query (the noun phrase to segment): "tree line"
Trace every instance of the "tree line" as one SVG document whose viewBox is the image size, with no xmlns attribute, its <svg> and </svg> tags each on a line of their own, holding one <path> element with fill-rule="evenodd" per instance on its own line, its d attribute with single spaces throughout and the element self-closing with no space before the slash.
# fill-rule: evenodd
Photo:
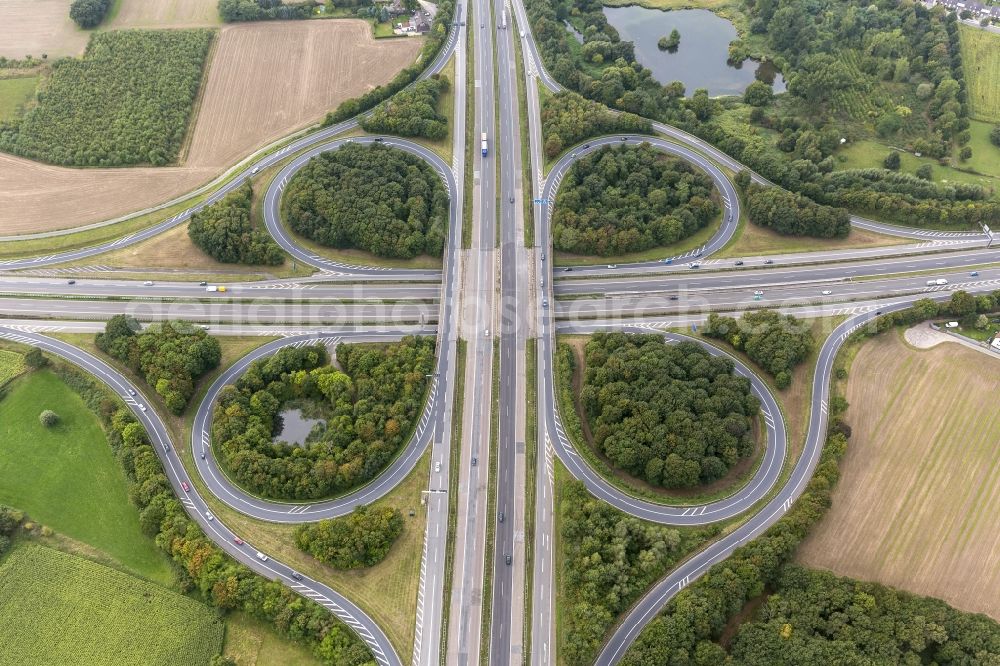
<svg viewBox="0 0 1000 666">
<path fill-rule="evenodd" d="M 877 583 L 866 582 L 789 564 L 780 569 L 773 594 L 769 595 L 753 621 L 742 624 L 731 649 L 733 665 L 824 663 L 853 664 L 887 663 L 900 664 L 1000 664 L 1000 625 L 985 615 L 959 611 L 941 600 L 896 590 Z"/>
<path fill-rule="evenodd" d="M 806 359 L 815 344 L 811 328 L 791 315 L 783 315 L 774 310 L 763 309 L 747 312 L 738 320 L 733 318 L 712 313 L 701 331 L 703 336 L 724 340 L 737 349 L 746 353 L 751 360 L 774 377 L 776 386 L 782 390 L 791 384 L 791 373 L 794 367 Z"/>
<path fill-rule="evenodd" d="M 711 198 L 714 191 L 712 179 L 706 174 L 693 168 L 685 161 L 667 156 L 647 143 L 638 146 L 604 147 L 581 158 L 572 165 L 563 180 L 556 198 L 553 219 L 553 246 L 558 250 L 579 254 L 611 256 L 671 245 L 703 228 L 720 213 L 719 206 Z"/>
<path fill-rule="evenodd" d="M 295 532 L 296 545 L 302 550 L 309 553 L 322 562 L 343 570 L 370 567 L 384 560 L 393 544 L 402 532 L 404 525 L 402 513 L 395 507 L 370 507 L 359 504 L 350 515 L 299 526 Z"/>
<path fill-rule="evenodd" d="M 280 248 L 268 233 L 254 227 L 251 221 L 251 212 L 253 192 L 250 182 L 246 181 L 243 185 L 236 189 L 221 200 L 193 214 L 188 227 L 188 235 L 192 242 L 208 255 L 220 262 L 253 265 L 278 265 L 284 262 L 284 256 Z"/>
<path fill-rule="evenodd" d="M 286 586 L 258 575 L 226 554 L 207 538 L 197 523 L 189 517 L 166 477 L 161 463 L 142 426 L 118 398 L 88 375 L 60 361 L 52 369 L 71 388 L 80 395 L 101 421 L 114 454 L 126 477 L 129 498 L 139 512 L 140 528 L 172 559 L 180 590 L 203 600 L 225 613 L 239 611 L 268 624 L 281 636 L 306 645 L 321 662 L 330 666 L 369 666 L 375 662 L 364 643 L 344 624 L 318 603 L 295 594 Z"/>
<path fill-rule="evenodd" d="M 566 643 L 560 646 L 566 664 L 577 666 L 593 663 L 607 631 L 621 614 L 655 581 L 693 549 L 718 532 L 715 526 L 683 531 L 647 522 L 625 514 L 591 495 L 581 481 L 566 480 L 559 491 L 558 508 L 560 537 L 563 549 L 561 565 L 565 627 L 559 630 Z"/>
<path fill-rule="evenodd" d="M 631 113 L 612 114 L 606 107 L 569 90 L 564 90 L 543 97 L 540 112 L 545 155 L 550 159 L 559 155 L 564 149 L 591 137 L 614 133 L 635 133 L 648 134 L 652 132 L 652 123 Z"/>
<path fill-rule="evenodd" d="M 219 16 L 225 22 L 257 21 L 266 20 L 284 20 L 305 19 L 310 17 L 315 6 L 315 2 L 285 3 L 280 0 L 219 0 L 218 5 Z"/>
<path fill-rule="evenodd" d="M 127 315 L 115 315 L 106 324 L 105 331 L 96 335 L 96 346 L 105 353 L 121 361 L 133 371 L 142 375 L 146 382 L 163 400 L 168 409 L 175 414 L 181 414 L 194 393 L 196 380 L 219 365 L 221 358 L 221 348 L 217 339 L 208 335 L 204 329 L 182 322 L 167 322 L 150 325 L 142 331 L 139 322 Z"/>
<path fill-rule="evenodd" d="M 784 235 L 808 236 L 823 238 L 844 238 L 849 234 L 851 226 L 849 213 L 844 209 L 821 205 L 803 196 L 778 187 L 764 187 L 752 184 L 745 190 L 747 211 L 750 221 L 757 225 L 769 228 Z"/>
<path fill-rule="evenodd" d="M 408 336 L 398 343 L 386 345 L 342 344 L 337 347 L 337 360 L 343 371 L 330 365 L 326 349 L 321 345 L 283 348 L 270 357 L 253 362 L 235 383 L 222 389 L 216 402 L 212 427 L 212 442 L 218 459 L 234 480 L 257 495 L 278 499 L 317 499 L 345 492 L 374 478 L 395 456 L 415 428 L 424 400 L 428 376 L 434 365 L 434 339 Z M 320 407 L 325 423 L 314 429 L 302 447 L 276 441 L 282 430 L 281 410 L 291 401 L 310 402 Z"/>
<path fill-rule="evenodd" d="M 611 461 L 613 465 L 658 487 L 673 488 L 690 488 L 720 479 L 734 465 L 753 452 L 755 444 L 753 418 L 759 413 L 759 401 L 752 393 L 749 379 L 735 374 L 733 360 L 712 355 L 694 341 L 667 345 L 661 335 L 627 335 L 623 333 L 595 333 L 586 345 L 585 370 L 580 400 L 592 433 L 594 447 Z"/>
<path fill-rule="evenodd" d="M 10 548 L 14 534 L 24 519 L 24 512 L 5 505 L 0 505 L 0 557 Z"/>
<path fill-rule="evenodd" d="M 450 88 L 449 80 L 437 74 L 427 79 L 416 83 L 377 106 L 370 115 L 360 118 L 360 125 L 366 132 L 421 137 L 435 141 L 443 140 L 447 136 L 448 126 L 447 117 L 438 111 L 439 98 Z"/>
<path fill-rule="evenodd" d="M 93 166 L 166 165 L 176 159 L 185 135 L 193 104 L 199 89 L 204 65 L 214 33 L 210 30 L 127 30 L 94 33 L 82 58 L 65 58 L 54 62 L 44 90 L 38 96 L 38 104 L 16 119 L 0 123 L 0 150 L 49 163 L 70 166 Z"/>
<path fill-rule="evenodd" d="M 391 97 L 418 79 L 425 69 L 437 56 L 446 43 L 447 36 L 454 17 L 455 0 L 441 0 L 436 4 L 437 11 L 432 22 L 430 32 L 424 37 L 424 44 L 414 64 L 404 69 L 388 83 L 374 88 L 358 97 L 345 100 L 334 110 L 327 114 L 322 124 L 328 126 L 353 117 L 374 107 L 381 102 Z"/>
<path fill-rule="evenodd" d="M 285 191 L 282 201 L 283 214 L 292 230 L 325 246 L 366 250 L 380 257 L 409 258 L 422 254 L 440 256 L 443 252 L 447 226 L 448 198 L 440 177 L 435 170 L 420 158 L 398 149 L 375 145 L 348 144 L 335 151 L 323 153 L 314 158 L 293 177 Z"/>
<path fill-rule="evenodd" d="M 111 0 L 74 0 L 70 6 L 70 17 L 80 28 L 89 29 L 97 26 L 103 21 L 112 3 Z"/>
</svg>

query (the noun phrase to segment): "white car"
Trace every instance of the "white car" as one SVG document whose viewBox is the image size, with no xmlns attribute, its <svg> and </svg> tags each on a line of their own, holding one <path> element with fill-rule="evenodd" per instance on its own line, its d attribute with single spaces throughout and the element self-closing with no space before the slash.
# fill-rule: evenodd
<svg viewBox="0 0 1000 666">
<path fill-rule="evenodd" d="M 829 290 L 824 290 L 820 293 L 822 293 L 822 295 L 831 295 L 833 291 Z"/>
<path fill-rule="evenodd" d="M 209 521 L 213 521 L 214 517 L 211 512 L 207 511 L 206 510 L 205 515 L 207 520 Z"/>
<path fill-rule="evenodd" d="M 139 409 L 143 412 L 146 412 L 147 410 L 146 406 L 142 404 L 138 404 Z"/>
<path fill-rule="evenodd" d="M 764 292 L 761 290 L 756 290 L 753 292 L 754 296 L 762 296 Z"/>
<path fill-rule="evenodd" d="M 435 463 L 435 472 L 440 472 L 441 470 L 441 463 L 442 462 L 438 461 L 436 462 Z"/>
<path fill-rule="evenodd" d="M 618 265 L 614 264 L 610 264 L 606 266 L 609 269 L 616 269 Z"/>
<path fill-rule="evenodd" d="M 490 331 L 489 329 L 485 329 L 484 333 L 484 337 L 487 338 L 491 337 L 490 336 Z"/>
<path fill-rule="evenodd" d="M 153 286 L 153 281 L 148 280 L 144 282 L 144 286 Z"/>
<path fill-rule="evenodd" d="M 263 562 L 265 562 L 269 560 L 268 556 L 263 553 L 258 551 L 256 554 L 257 559 L 258 559 Z"/>
<path fill-rule="evenodd" d="M 259 172 L 260 169 L 261 168 L 256 166 L 252 168 L 251 173 L 251 174 L 255 174 Z"/>
</svg>

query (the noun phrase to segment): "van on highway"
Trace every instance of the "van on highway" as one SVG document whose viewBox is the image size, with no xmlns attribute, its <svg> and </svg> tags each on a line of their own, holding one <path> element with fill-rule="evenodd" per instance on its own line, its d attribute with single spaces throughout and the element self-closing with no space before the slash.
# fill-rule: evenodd
<svg viewBox="0 0 1000 666">
<path fill-rule="evenodd" d="M 943 278 L 939 278 L 937 279 L 933 279 L 926 282 L 927 286 L 939 286 L 948 284 L 948 280 Z"/>
</svg>

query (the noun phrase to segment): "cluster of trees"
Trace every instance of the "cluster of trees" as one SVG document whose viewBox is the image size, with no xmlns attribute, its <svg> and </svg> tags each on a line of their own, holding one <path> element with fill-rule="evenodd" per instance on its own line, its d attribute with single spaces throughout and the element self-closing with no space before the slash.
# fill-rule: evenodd
<svg viewBox="0 0 1000 666">
<path fill-rule="evenodd" d="M 279 0 L 218 0 L 218 11 L 221 19 L 225 22 L 230 22 L 290 19 L 305 19 L 310 17 L 315 3 L 310 1 L 297 3 L 286 4 Z"/>
<path fill-rule="evenodd" d="M 172 413 L 181 414 L 195 390 L 195 381 L 209 371 L 217 367 L 221 359 L 221 349 L 218 340 L 208 335 L 204 329 L 182 322 L 168 322 L 153 324 L 142 330 L 138 322 L 127 315 L 115 315 L 107 323 L 104 332 L 96 335 L 96 345 L 102 351 L 126 364 L 133 371 L 141 374 L 147 383 L 163 400 Z"/>
<path fill-rule="evenodd" d="M 389 507 L 372 508 L 359 504 L 351 515 L 300 526 L 295 533 L 297 547 L 337 569 L 352 569 L 370 567 L 380 562 L 387 556 L 392 545 L 402 532 L 404 525 L 403 516 L 397 508 Z"/>
<path fill-rule="evenodd" d="M 188 234 L 192 242 L 208 255 L 220 262 L 256 265 L 279 265 L 285 260 L 281 249 L 268 233 L 255 228 L 251 223 L 252 187 L 248 181 L 220 201 L 194 214 L 188 226 Z"/>
<path fill-rule="evenodd" d="M 739 320 L 711 313 L 701 332 L 704 336 L 725 340 L 735 348 L 745 352 L 750 359 L 774 377 L 778 389 L 790 386 L 792 369 L 807 357 L 814 345 L 814 339 L 811 329 L 792 315 L 782 315 L 774 310 L 764 309 L 745 313 Z"/>
<path fill-rule="evenodd" d="M 785 235 L 808 236 L 824 238 L 842 238 L 847 236 L 850 231 L 850 214 L 844 209 L 818 204 L 803 196 L 778 187 L 765 187 L 750 185 L 746 192 L 747 211 L 750 221 L 757 225 L 766 227 Z"/>
<path fill-rule="evenodd" d="M 690 550 L 718 531 L 712 527 L 682 534 L 678 530 L 643 521 L 623 513 L 591 495 L 581 481 L 569 480 L 562 485 L 559 498 L 560 536 L 563 545 L 562 582 L 566 605 L 564 619 L 566 626 L 562 631 L 567 643 L 562 646 L 565 662 L 571 666 L 592 664 L 608 628 L 650 585 L 678 562 Z"/>
<path fill-rule="evenodd" d="M 92 36 L 83 58 L 66 58 L 55 62 L 43 93 L 39 94 L 39 103 L 20 117 L 0 124 L 0 150 L 29 158 L 60 165 L 87 166 L 165 165 L 175 160 L 184 138 L 193 103 L 198 93 L 204 63 L 214 33 L 209 30 L 127 30 L 96 33 Z"/>
<path fill-rule="evenodd" d="M 830 506 L 831 492 L 839 477 L 838 462 L 846 450 L 847 440 L 843 434 L 837 432 L 828 438 L 813 476 L 802 495 L 782 517 L 762 535 L 734 551 L 729 558 L 713 566 L 700 578 L 675 596 L 658 616 L 652 620 L 640 634 L 621 662 L 625 666 L 716 666 L 727 662 L 727 653 L 717 641 L 730 618 L 741 610 L 748 601 L 763 594 L 766 587 L 775 585 L 784 564 L 791 559 L 797 547 Z"/>
<path fill-rule="evenodd" d="M 974 295 L 962 290 L 954 291 L 948 302 L 939 302 L 928 298 L 917 300 L 910 308 L 882 315 L 860 330 L 859 334 L 876 334 L 899 325 L 909 325 L 941 317 L 955 317 L 965 326 L 976 326 L 980 317 L 997 312 L 1000 307 L 1000 290 L 986 294 Z"/>
<path fill-rule="evenodd" d="M 353 117 L 374 107 L 403 89 L 416 80 L 427 66 L 432 63 L 446 42 L 448 31 L 454 16 L 454 0 L 442 0 L 436 4 L 437 10 L 432 23 L 430 32 L 426 35 L 423 47 L 414 64 L 404 69 L 392 79 L 389 83 L 375 87 L 359 97 L 345 100 L 335 110 L 328 113 L 323 122 L 323 126 L 328 126 Z"/>
<path fill-rule="evenodd" d="M 111 0 L 74 0 L 70 7 L 70 17 L 80 28 L 89 29 L 97 26 L 103 21 L 111 5 Z"/>
<path fill-rule="evenodd" d="M 7 551 L 11 544 L 12 535 L 21 524 L 24 519 L 24 513 L 11 507 L 0 505 L 0 555 Z"/>
<path fill-rule="evenodd" d="M 712 355 L 694 341 L 667 345 L 660 335 L 627 335 L 623 333 L 595 333 L 586 346 L 586 365 L 581 400 L 592 433 L 594 446 L 615 465 L 655 486 L 670 488 L 689 488 L 721 478 L 733 465 L 752 453 L 755 444 L 753 420 L 759 410 L 759 401 L 752 394 L 749 380 L 734 373 L 732 359 Z"/>
<path fill-rule="evenodd" d="M 447 117 L 437 111 L 439 99 L 450 87 L 449 80 L 437 74 L 427 79 L 416 83 L 377 106 L 370 115 L 361 118 L 360 125 L 367 132 L 421 137 L 437 141 L 442 140 L 448 135 Z"/>
<path fill-rule="evenodd" d="M 658 42 L 658 48 L 662 50 L 676 51 L 679 46 L 680 42 L 680 34 L 679 32 L 675 27 L 668 36 L 661 37 Z"/>
<path fill-rule="evenodd" d="M 353 248 L 365 250 L 382 257 L 409 258 L 422 254 L 440 256 L 443 252 L 447 226 L 448 198 L 439 175 L 420 158 L 398 149 L 377 145 L 350 144 L 314 158 L 294 176 L 285 191 L 282 202 L 284 216 L 294 231 L 323 245 L 339 248 Z"/>
<path fill-rule="evenodd" d="M 58 362 L 53 369 L 66 384 L 79 394 L 101 420 L 116 458 L 124 471 L 128 486 L 128 496 L 139 512 L 140 527 L 173 560 L 181 591 L 195 595 L 224 612 L 237 610 L 271 625 L 279 635 L 307 645 L 322 663 L 332 666 L 372 666 L 374 661 L 366 646 L 352 631 L 325 608 L 294 593 L 284 585 L 257 575 L 245 566 L 230 558 L 211 541 L 187 514 L 164 473 L 161 463 L 142 426 L 120 400 L 79 370 Z"/>
<path fill-rule="evenodd" d="M 719 212 L 719 207 L 711 198 L 714 188 L 711 178 L 682 160 L 669 157 L 648 144 L 638 146 L 604 147 L 580 159 L 570 168 L 563 181 L 556 199 L 553 220 L 553 244 L 556 249 L 577 254 L 616 255 L 670 245 L 706 226 Z"/>
<path fill-rule="evenodd" d="M 839 577 L 829 572 L 812 570 L 789 564 L 782 569 L 777 579 L 775 593 L 769 596 L 753 621 L 742 625 L 731 648 L 732 664 L 739 665 L 813 663 L 861 664 L 868 663 L 920 664 L 985 664 L 996 663 L 1000 654 L 1000 625 L 984 615 L 958 611 L 939 599 L 913 595 L 874 583 Z"/>
<path fill-rule="evenodd" d="M 282 349 L 271 357 L 253 362 L 235 384 L 222 389 L 216 404 L 212 429 L 213 445 L 220 462 L 237 482 L 256 494 L 279 499 L 317 499 L 348 490 L 375 477 L 403 446 L 417 422 L 427 384 L 426 375 L 432 371 L 434 360 L 434 339 L 411 336 L 391 345 L 339 345 L 336 356 L 343 372 L 328 364 L 327 350 L 322 345 Z M 321 406 L 326 422 L 316 426 L 302 447 L 274 441 L 282 429 L 280 411 L 291 400 L 311 402 Z"/>
<path fill-rule="evenodd" d="M 619 132 L 649 134 L 653 130 L 650 121 L 630 113 L 616 114 L 611 112 L 604 106 L 571 91 L 563 90 L 553 95 L 547 96 L 543 99 L 541 111 L 542 130 L 545 154 L 549 158 L 553 158 L 560 154 L 564 149 L 590 137 Z"/>
</svg>

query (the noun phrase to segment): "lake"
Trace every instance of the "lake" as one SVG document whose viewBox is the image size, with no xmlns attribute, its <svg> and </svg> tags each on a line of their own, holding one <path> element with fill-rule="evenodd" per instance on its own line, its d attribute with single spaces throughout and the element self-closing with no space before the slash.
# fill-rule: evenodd
<svg viewBox="0 0 1000 666">
<path fill-rule="evenodd" d="M 747 86 L 754 81 L 759 67 L 761 81 L 773 77 L 773 88 L 776 93 L 785 92 L 785 80 L 769 65 L 746 59 L 738 68 L 727 64 L 729 43 L 739 37 L 731 22 L 707 10 L 699 9 L 663 11 L 636 6 L 622 7 L 605 7 L 604 12 L 610 24 L 618 30 L 622 39 L 634 42 L 636 59 L 644 66 L 652 71 L 654 77 L 663 84 L 680 80 L 685 86 L 686 94 L 690 97 L 697 88 L 706 88 L 711 96 L 742 95 Z M 674 52 L 660 50 L 657 44 L 660 38 L 668 35 L 676 28 L 681 36 L 679 48 Z"/>
<path fill-rule="evenodd" d="M 301 409 L 296 408 L 283 410 L 280 415 L 283 421 L 283 426 L 281 431 L 274 439 L 275 442 L 283 441 L 295 445 L 304 445 L 308 436 L 315 425 L 323 422 L 323 419 L 316 419 L 305 417 Z"/>
</svg>

